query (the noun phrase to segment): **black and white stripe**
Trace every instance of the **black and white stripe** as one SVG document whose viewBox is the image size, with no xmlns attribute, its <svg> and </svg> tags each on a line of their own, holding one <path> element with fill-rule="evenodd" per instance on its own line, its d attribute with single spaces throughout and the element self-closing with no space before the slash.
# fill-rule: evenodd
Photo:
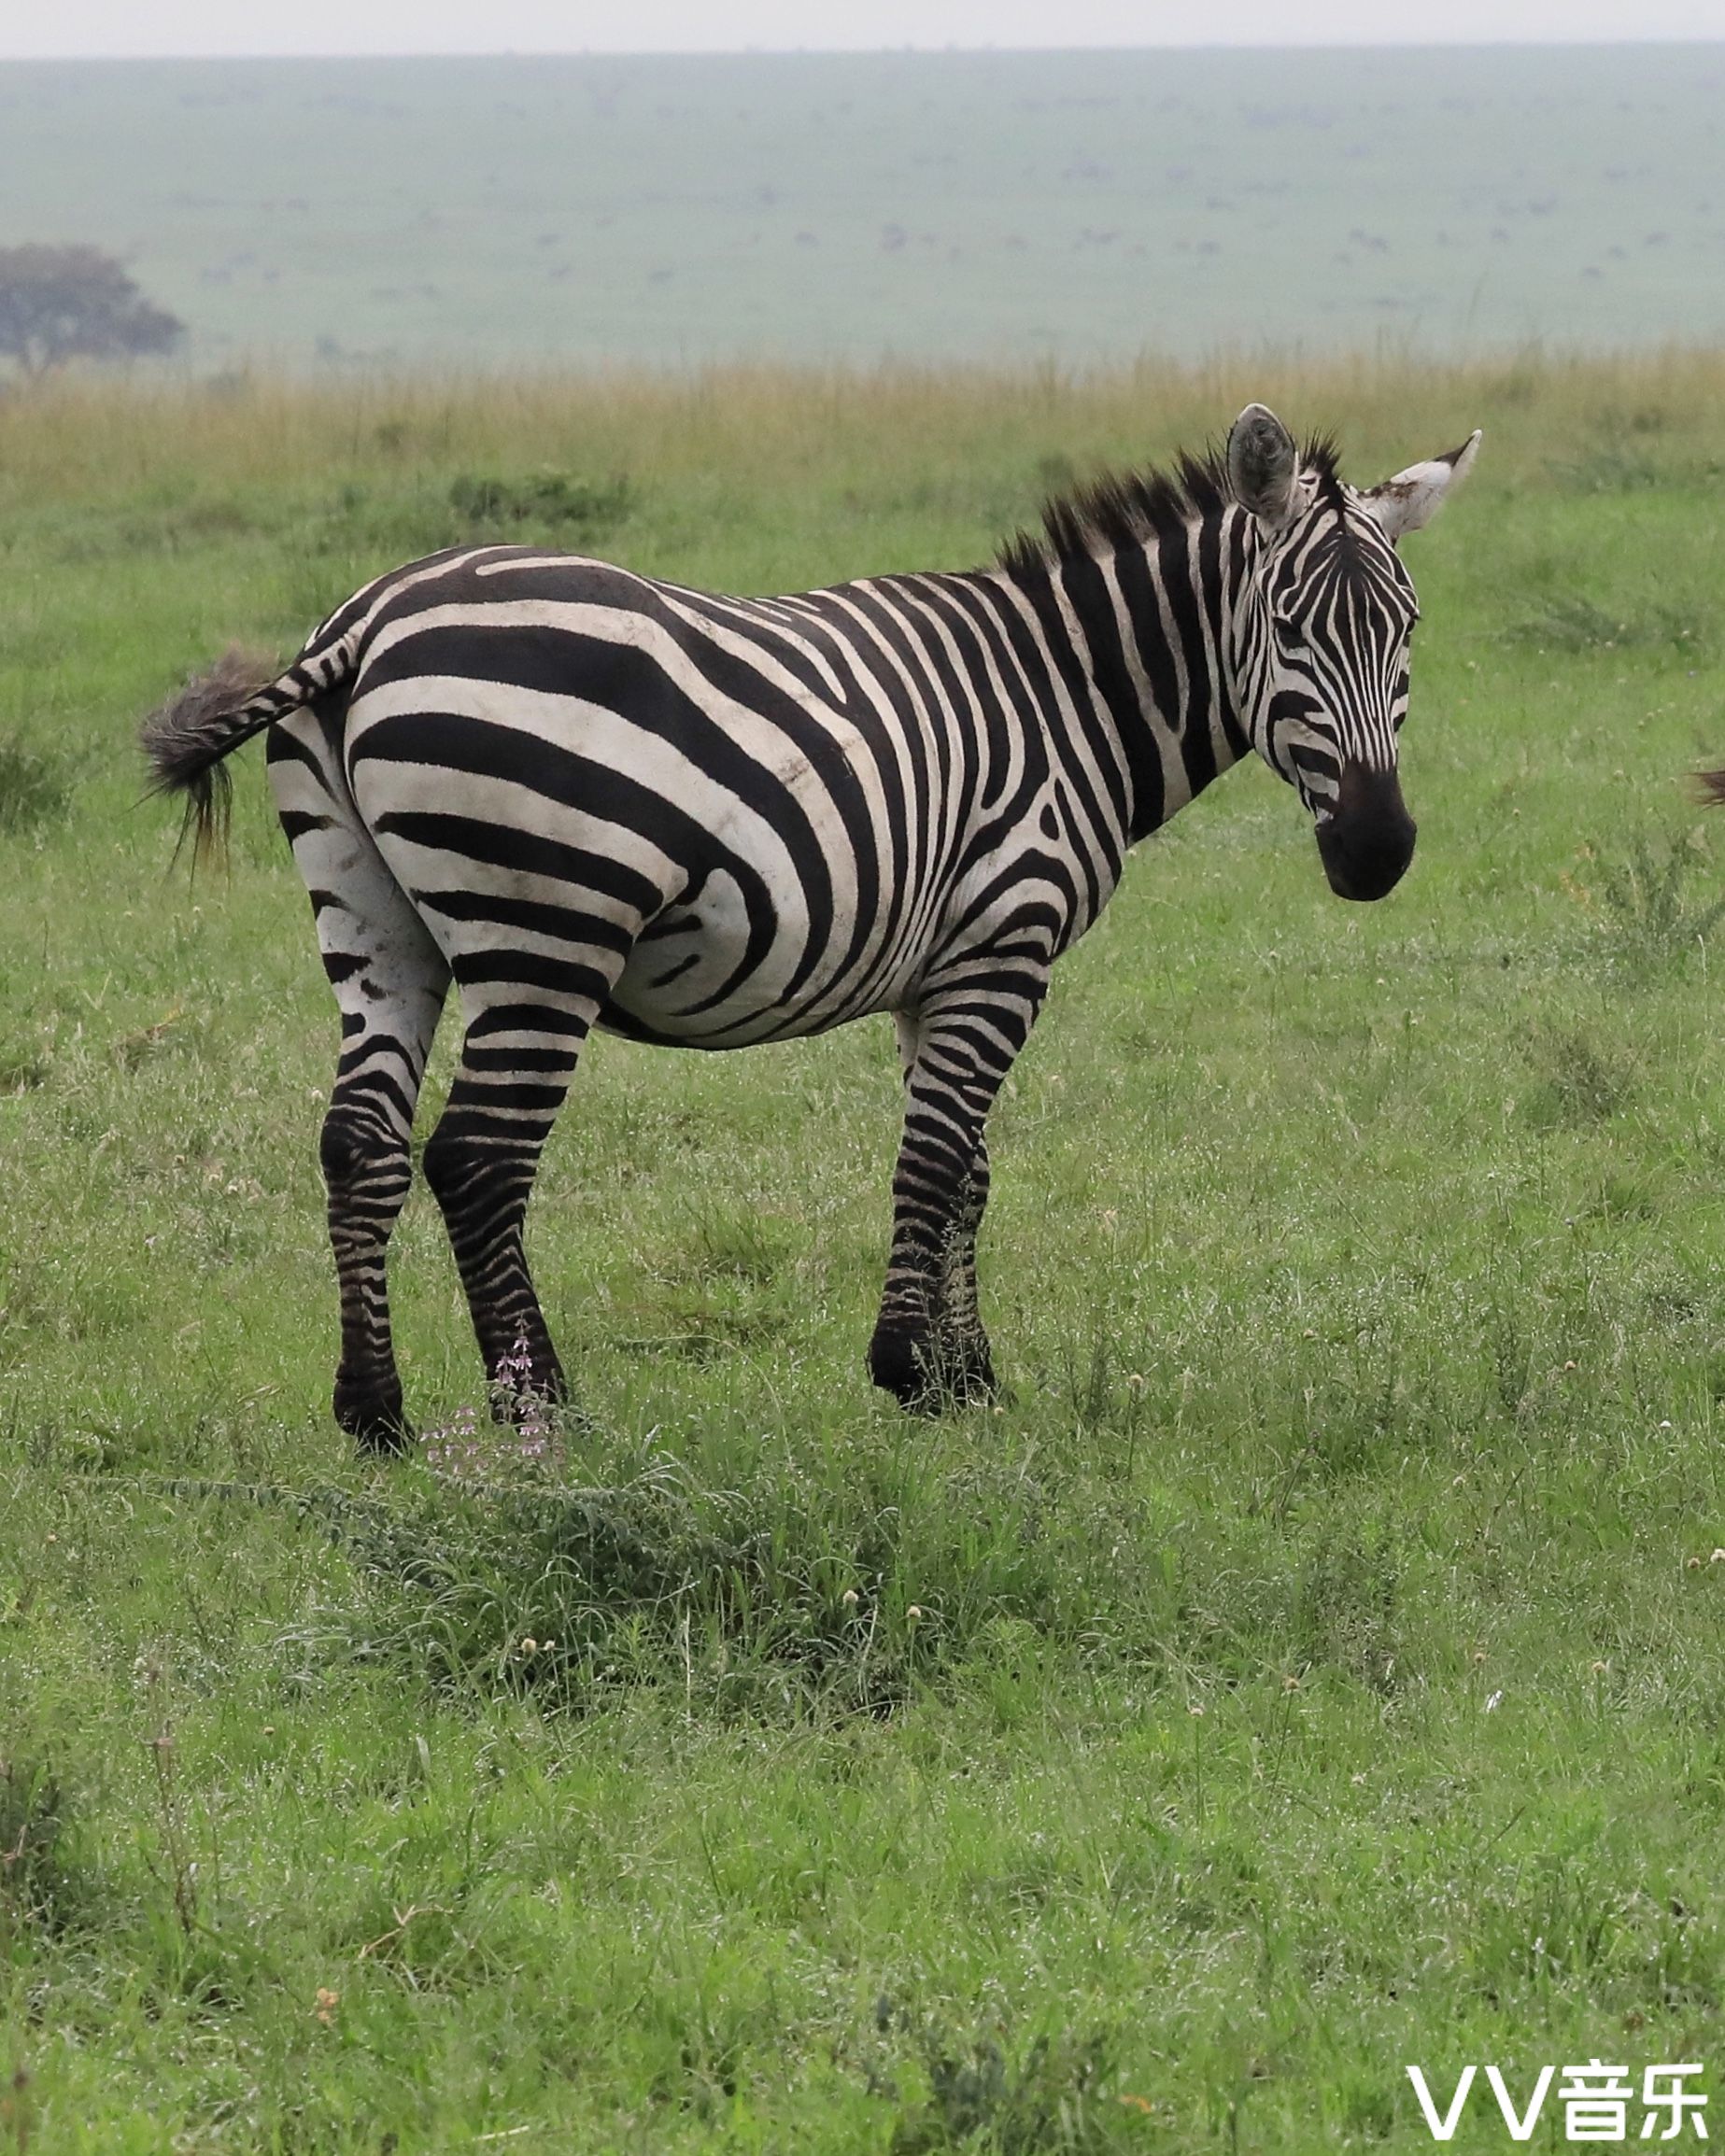
<svg viewBox="0 0 1725 2156">
<path fill-rule="evenodd" d="M 979 572 L 893 575 L 794 596 L 746 600 L 686 590 L 597 562 L 519 547 L 460 548 L 377 579 L 324 622 L 289 673 L 247 695 L 230 669 L 193 684 L 145 729 L 159 782 L 186 792 L 201 838 L 219 818 L 219 758 L 267 727 L 271 779 L 343 1018 L 343 1048 L 321 1143 L 343 1312 L 335 1414 L 364 1443 L 399 1444 L 404 1428 L 385 1292 L 385 1247 L 409 1185 L 409 1134 L 431 1037 L 453 980 L 465 1030 L 459 1069 L 423 1163 L 447 1224 L 488 1368 L 495 1376 L 523 1343 L 534 1389 L 560 1392 L 564 1382 L 526 1266 L 521 1227 L 540 1153 L 593 1025 L 662 1044 L 720 1050 L 814 1033 L 877 1010 L 896 1014 L 907 1096 L 886 1286 L 870 1355 L 873 1377 L 911 1405 L 987 1395 L 995 1379 L 976 1302 L 974 1245 L 988 1190 L 985 1117 L 1040 1008 L 1053 962 L 1088 928 L 1117 885 L 1125 853 L 1252 747 L 1294 785 L 1313 814 L 1331 882 L 1347 896 L 1377 896 L 1400 876 L 1413 841 L 1393 774 L 1414 600 L 1393 542 L 1430 515 L 1477 444 L 1362 495 L 1343 486 L 1325 444 L 1299 457 L 1281 424 L 1254 405 L 1235 425 L 1226 458 L 1095 489 L 1050 508 L 1045 531 Z"/>
</svg>

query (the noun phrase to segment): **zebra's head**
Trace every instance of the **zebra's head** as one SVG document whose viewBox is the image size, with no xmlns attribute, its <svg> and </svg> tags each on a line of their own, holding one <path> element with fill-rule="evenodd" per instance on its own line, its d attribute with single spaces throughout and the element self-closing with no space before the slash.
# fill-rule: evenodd
<svg viewBox="0 0 1725 2156">
<path fill-rule="evenodd" d="M 1254 403 L 1242 412 L 1230 432 L 1226 460 L 1232 493 L 1244 509 L 1245 581 L 1235 647 L 1237 698 L 1241 722 L 1265 761 L 1296 789 L 1313 817 L 1319 850 L 1332 890 L 1344 898 L 1371 901 L 1393 889 L 1412 857 L 1417 828 L 1403 801 L 1397 769 L 1397 735 L 1408 703 L 1410 632 L 1419 615 L 1412 583 L 1395 550 L 1400 538 L 1428 522 L 1473 462 L 1481 435 L 1433 461 L 1416 464 L 1367 491 L 1342 483 L 1327 445 L 1301 455 L 1286 428 L 1266 407 Z"/>
</svg>

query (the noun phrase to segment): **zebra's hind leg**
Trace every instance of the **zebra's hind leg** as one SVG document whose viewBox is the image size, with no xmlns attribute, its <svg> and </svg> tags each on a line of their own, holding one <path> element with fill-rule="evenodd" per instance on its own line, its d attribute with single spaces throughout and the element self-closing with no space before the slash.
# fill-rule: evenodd
<svg viewBox="0 0 1725 2156">
<path fill-rule="evenodd" d="M 628 953 L 601 949 L 596 965 L 565 966 L 566 973 L 593 985 L 551 1001 L 486 1002 L 463 990 L 468 1023 L 462 1053 L 444 1113 L 424 1151 L 424 1172 L 442 1209 L 488 1378 L 503 1409 L 533 1396 L 559 1402 L 567 1397 L 567 1382 L 535 1292 L 524 1248 L 524 1219 L 543 1148 L 573 1075 L 582 1046 Z"/>
<path fill-rule="evenodd" d="M 386 1272 L 386 1247 L 410 1186 L 410 1136 L 418 1091 L 450 978 L 447 965 L 357 817 L 332 737 L 318 720 L 304 712 L 272 730 L 269 772 L 281 820 L 311 896 L 322 960 L 342 1015 L 342 1048 L 319 1146 L 340 1299 L 341 1346 L 332 1402 L 336 1422 L 366 1450 L 397 1451 L 411 1442 L 391 1338 Z"/>
</svg>

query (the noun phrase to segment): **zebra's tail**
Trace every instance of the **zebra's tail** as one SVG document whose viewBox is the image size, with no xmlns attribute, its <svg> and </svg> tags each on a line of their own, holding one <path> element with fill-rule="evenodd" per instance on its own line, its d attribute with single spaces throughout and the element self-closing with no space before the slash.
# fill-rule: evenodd
<svg viewBox="0 0 1725 2156">
<path fill-rule="evenodd" d="M 185 796 L 185 819 L 180 840 L 192 839 L 194 862 L 224 853 L 233 788 L 223 761 L 240 745 L 316 697 L 342 684 L 355 669 L 357 639 L 351 633 L 322 643 L 315 638 L 286 672 L 271 677 L 260 659 L 233 647 L 147 718 L 140 728 L 140 743 L 152 778 L 150 792 Z"/>
<path fill-rule="evenodd" d="M 1694 773 L 1695 782 L 1704 805 L 1715 806 L 1725 804 L 1725 767 Z"/>
</svg>

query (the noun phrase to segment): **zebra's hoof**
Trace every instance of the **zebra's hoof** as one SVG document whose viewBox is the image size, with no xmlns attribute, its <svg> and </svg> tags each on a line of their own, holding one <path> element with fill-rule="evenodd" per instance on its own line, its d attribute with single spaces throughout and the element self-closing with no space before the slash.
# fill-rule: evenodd
<svg viewBox="0 0 1725 2156">
<path fill-rule="evenodd" d="M 933 1417 L 957 1410 L 992 1404 L 1001 1394 L 986 1344 L 967 1343 L 961 1351 L 944 1347 L 936 1336 L 877 1330 L 869 1353 L 872 1382 L 892 1393 L 908 1412 Z"/>
<path fill-rule="evenodd" d="M 333 1396 L 333 1415 L 338 1426 L 353 1439 L 360 1452 L 381 1456 L 399 1456 L 408 1451 L 414 1441 L 414 1432 L 405 1418 L 402 1395 L 398 1388 L 391 1393 L 352 1387 L 338 1379 Z"/>
<path fill-rule="evenodd" d="M 976 1361 L 970 1359 L 931 1358 L 925 1397 L 917 1403 L 919 1412 L 935 1415 L 988 1407 L 998 1402 L 1002 1390 L 988 1360 Z"/>
<path fill-rule="evenodd" d="M 910 1330 L 877 1326 L 869 1351 L 869 1370 L 873 1384 L 893 1395 L 906 1411 L 927 1414 L 940 1412 L 939 1396 L 931 1397 L 930 1373 L 925 1360 L 926 1338 Z"/>
</svg>

